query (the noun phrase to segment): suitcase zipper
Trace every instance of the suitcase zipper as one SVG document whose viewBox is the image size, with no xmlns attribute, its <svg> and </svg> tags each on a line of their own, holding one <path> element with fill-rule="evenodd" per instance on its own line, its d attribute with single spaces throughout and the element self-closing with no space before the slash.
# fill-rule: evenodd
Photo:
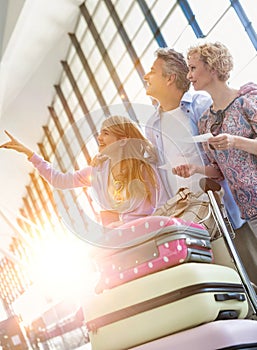
<svg viewBox="0 0 257 350">
<path fill-rule="evenodd" d="M 235 299 L 241 302 L 245 301 L 246 299 L 243 286 L 236 284 L 212 283 L 201 283 L 176 290 L 150 299 L 122 309 L 114 311 L 99 317 L 87 322 L 86 325 L 89 331 L 96 332 L 98 328 L 103 327 L 107 325 L 150 310 L 156 308 L 160 307 L 165 305 L 199 293 L 221 293 L 219 294 L 214 294 L 214 299 L 222 302 L 229 299 Z"/>
</svg>

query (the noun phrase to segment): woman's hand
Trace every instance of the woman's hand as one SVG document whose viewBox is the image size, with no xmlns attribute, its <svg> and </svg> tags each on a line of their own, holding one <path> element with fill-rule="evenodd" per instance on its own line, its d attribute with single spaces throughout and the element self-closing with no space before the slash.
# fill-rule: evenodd
<svg viewBox="0 0 257 350">
<path fill-rule="evenodd" d="M 208 141 L 209 145 L 214 149 L 221 150 L 225 150 L 230 149 L 235 147 L 235 137 L 232 135 L 224 133 L 225 134 L 221 134 L 214 137 L 209 138 Z"/>
<path fill-rule="evenodd" d="M 241 86 L 239 92 L 238 91 L 238 96 L 244 95 L 250 92 L 251 94 L 256 95 L 257 95 L 257 84 L 253 83 L 254 82 L 251 82 L 247 83 Z"/>
<path fill-rule="evenodd" d="M 210 148 L 215 149 L 222 151 L 234 148 L 234 149 L 238 149 L 249 153 L 255 155 L 257 155 L 257 138 L 252 139 L 250 138 L 235 135 L 225 134 L 221 134 L 214 137 L 208 139 L 208 141 Z"/>
<path fill-rule="evenodd" d="M 10 140 L 7 142 L 1 145 L 0 144 L 0 148 L 11 149 L 16 151 L 20 153 L 24 153 L 29 159 L 33 154 L 34 152 L 21 143 L 20 141 L 13 136 L 7 131 L 5 130 L 6 135 L 8 136 Z"/>
<path fill-rule="evenodd" d="M 186 178 L 190 177 L 191 176 L 197 172 L 197 166 L 193 164 L 184 164 L 173 168 L 172 171 L 172 173 L 181 177 Z"/>
</svg>

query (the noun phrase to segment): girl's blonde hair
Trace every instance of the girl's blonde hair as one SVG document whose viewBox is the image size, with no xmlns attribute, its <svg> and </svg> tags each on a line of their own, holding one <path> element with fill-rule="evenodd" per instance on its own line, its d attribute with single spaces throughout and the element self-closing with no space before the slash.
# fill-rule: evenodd
<svg viewBox="0 0 257 350">
<path fill-rule="evenodd" d="M 129 199 L 128 187 L 132 180 L 139 180 L 144 184 L 147 195 L 151 200 L 151 195 L 150 186 L 157 188 L 158 185 L 156 173 L 153 169 L 152 164 L 157 161 L 157 157 L 156 152 L 152 144 L 147 140 L 139 129 L 136 123 L 125 117 L 117 115 L 111 116 L 104 120 L 101 129 L 105 129 L 112 133 L 119 140 L 125 139 L 129 142 L 124 146 L 122 155 L 119 160 L 119 165 L 120 173 L 118 177 L 121 184 L 121 187 L 125 189 L 127 194 L 127 199 Z M 150 180 L 146 183 L 146 177 Z M 121 149 L 123 144 L 120 141 Z M 103 149 L 103 154 L 106 152 Z"/>
<path fill-rule="evenodd" d="M 200 45 L 190 47 L 187 53 L 187 60 L 194 54 L 198 54 L 201 61 L 208 65 L 210 69 L 216 71 L 219 80 L 223 81 L 227 81 L 230 76 L 230 72 L 233 68 L 233 59 L 227 47 L 219 42 L 213 43 L 207 43 Z"/>
</svg>

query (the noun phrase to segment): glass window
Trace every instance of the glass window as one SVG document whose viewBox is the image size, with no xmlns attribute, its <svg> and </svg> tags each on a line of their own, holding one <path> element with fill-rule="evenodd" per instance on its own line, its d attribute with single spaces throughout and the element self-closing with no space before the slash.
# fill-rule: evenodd
<svg viewBox="0 0 257 350">
<path fill-rule="evenodd" d="M 107 9 L 105 4 L 102 0 L 100 3 L 99 1 L 99 5 L 97 9 L 94 14 L 93 18 L 92 19 L 95 26 L 99 34 L 101 32 L 103 28 L 106 24 L 107 18 L 108 20 L 109 14 L 108 9 Z"/>
<path fill-rule="evenodd" d="M 95 47 L 95 41 L 90 31 L 88 29 L 86 33 L 85 32 L 85 37 L 83 39 L 80 44 L 86 58 L 90 56 L 91 52 Z"/>
<path fill-rule="evenodd" d="M 113 81 L 110 78 L 104 88 L 103 93 L 103 95 L 108 106 L 108 104 L 110 104 L 113 98 L 117 93 L 117 90 L 115 86 Z"/>
<path fill-rule="evenodd" d="M 133 7 L 133 2 L 130 1 L 130 2 L 122 0 L 119 0 L 115 2 L 114 6 L 117 13 L 119 17 L 122 22 L 126 19 L 131 8 L 131 2 Z"/>
<path fill-rule="evenodd" d="M 136 96 L 138 92 L 142 87 L 142 82 L 138 74 L 133 69 L 132 73 L 126 81 L 126 82 L 124 85 L 124 87 L 127 93 L 129 100 L 134 102 L 135 94 Z"/>
<path fill-rule="evenodd" d="M 91 110 L 92 107 L 96 100 L 96 96 L 94 91 L 91 85 L 89 85 L 86 90 L 85 90 L 83 94 L 89 110 Z"/>
<path fill-rule="evenodd" d="M 77 108 L 78 104 L 78 99 L 74 92 L 73 93 L 73 89 L 68 97 L 67 95 L 67 102 L 70 109 L 73 115 L 73 117 L 75 113 L 74 113 Z"/>
<path fill-rule="evenodd" d="M 230 28 L 236 28 L 238 25 L 239 20 L 232 7 L 230 9 L 208 36 L 208 40 L 212 42 L 216 41 L 220 41 L 227 46 L 233 57 L 234 64 L 234 68 L 231 73 L 231 77 L 229 81 L 233 82 L 233 87 L 238 88 L 247 81 L 244 80 L 240 82 L 236 77 L 239 75 L 242 77 L 240 73 L 248 65 L 251 60 L 255 58 L 256 52 L 249 38 L 245 35 L 245 31 L 242 25 L 237 28 L 236 41 L 231 40 Z M 252 81 L 253 77 L 249 80 Z M 240 45 L 237 44 L 240 43 Z"/>
<path fill-rule="evenodd" d="M 128 53 L 125 53 L 121 58 L 119 62 L 116 66 L 116 70 L 122 82 L 123 81 L 126 79 L 126 78 L 131 72 L 134 67 L 134 65 L 131 59 L 131 58 Z"/>
<path fill-rule="evenodd" d="M 81 41 L 84 35 L 87 28 L 87 25 L 85 21 L 84 17 L 81 16 L 79 19 L 76 30 L 76 36 L 79 42 L 80 41 Z M 71 55 L 71 52 L 70 53 Z"/>
<path fill-rule="evenodd" d="M 97 68 L 102 61 L 103 59 L 96 45 L 88 57 L 89 62 L 91 70 L 96 72 Z"/>
<path fill-rule="evenodd" d="M 146 89 L 141 87 L 137 92 L 134 97 L 134 102 L 144 104 L 149 105 L 149 103 L 151 103 L 150 97 L 146 95 L 145 90 Z"/>
<path fill-rule="evenodd" d="M 87 89 L 90 84 L 89 78 L 88 78 L 87 74 L 83 70 L 77 80 L 78 89 L 79 88 L 81 93 Z M 86 104 L 88 103 L 85 100 Z"/>
<path fill-rule="evenodd" d="M 94 73 L 95 78 L 98 83 L 100 89 L 102 89 L 102 88 L 105 84 L 110 78 L 110 76 L 106 66 L 104 62 L 101 62 L 97 69 Z"/>
<path fill-rule="evenodd" d="M 107 22 L 101 33 L 101 38 L 106 48 L 107 47 L 108 47 L 110 43 L 113 39 L 117 32 L 117 29 L 112 19 L 110 18 Z"/>
<path fill-rule="evenodd" d="M 144 16 L 142 12 L 137 3 L 134 3 L 129 12 L 129 13 L 126 14 L 126 16 L 123 21 L 123 25 L 126 32 L 130 39 L 132 40 L 135 35 L 144 21 Z"/>
<path fill-rule="evenodd" d="M 195 41 L 195 36 L 192 29 L 189 25 L 187 20 L 179 6 L 177 6 L 174 11 L 167 20 L 162 26 L 161 30 L 165 40 L 168 46 L 172 47 L 176 44 L 180 37 L 186 42 L 186 46 L 188 46 L 188 40 L 186 36 L 184 34 L 188 26 L 190 30 Z"/>
<path fill-rule="evenodd" d="M 200 0 L 195 0 L 189 2 L 191 9 L 195 16 L 195 18 L 203 32 L 205 36 L 206 35 L 222 16 L 229 7 L 230 6 L 229 2 L 221 0 L 217 0 L 214 2 L 203 2 Z"/>
<path fill-rule="evenodd" d="M 95 10 L 99 4 L 99 2 L 94 0 L 87 0 L 86 3 L 86 7 L 89 12 L 92 17 L 93 15 Z"/>
<path fill-rule="evenodd" d="M 100 109 L 101 107 L 100 103 L 98 99 L 96 99 L 94 103 L 92 105 L 90 109 L 92 111 L 94 111 Z"/>
<path fill-rule="evenodd" d="M 112 43 L 108 49 L 108 52 L 114 66 L 116 66 L 119 61 L 124 53 L 124 52 L 128 51 L 127 50 L 124 43 L 118 34 L 115 37 L 115 38 Z"/>
<path fill-rule="evenodd" d="M 169 14 L 169 12 L 173 10 L 175 6 L 177 1 L 173 0 L 168 2 L 168 5 L 166 0 L 157 0 L 159 1 L 155 1 L 153 5 L 151 7 L 151 13 L 153 16 L 158 26 L 160 27 L 164 20 L 166 16 L 173 16 L 173 13 Z M 147 0 L 148 7 L 150 5 Z"/>
<path fill-rule="evenodd" d="M 248 82 L 253 81 L 253 75 L 256 69 L 257 64 L 257 60 L 256 53 L 254 57 L 254 58 L 249 59 L 249 61 L 245 66 L 244 65 L 240 71 L 240 69 L 236 70 L 235 75 L 231 77 L 230 82 L 231 80 L 231 84 L 237 88 L 238 88 L 243 84 Z"/>
<path fill-rule="evenodd" d="M 146 47 L 148 47 L 149 43 L 152 39 L 152 33 L 150 27 L 149 28 L 148 24 L 144 23 L 136 35 L 133 41 L 133 45 L 135 48 L 138 55 L 139 56 L 142 54 Z"/>
<path fill-rule="evenodd" d="M 74 78 L 76 81 L 78 78 L 84 70 L 82 63 L 79 57 L 77 56 L 79 55 L 75 55 L 73 59 L 70 63 L 70 67 Z"/>
<path fill-rule="evenodd" d="M 72 87 L 72 86 L 68 77 L 66 76 L 64 76 L 62 80 L 61 87 L 62 90 L 65 96 L 69 96 L 73 90 Z"/>
</svg>

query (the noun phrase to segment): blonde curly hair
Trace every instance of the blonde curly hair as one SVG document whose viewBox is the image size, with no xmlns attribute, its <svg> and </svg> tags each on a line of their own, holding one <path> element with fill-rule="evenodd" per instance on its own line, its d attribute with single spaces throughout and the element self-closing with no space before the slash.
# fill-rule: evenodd
<svg viewBox="0 0 257 350">
<path fill-rule="evenodd" d="M 207 43 L 195 46 L 190 47 L 187 53 L 187 59 L 189 59 L 192 55 L 197 54 L 199 55 L 201 61 L 208 65 L 210 69 L 216 71 L 219 80 L 223 81 L 227 81 L 230 76 L 230 72 L 233 68 L 233 58 L 228 49 L 225 45 L 219 42 L 213 43 Z"/>
</svg>

